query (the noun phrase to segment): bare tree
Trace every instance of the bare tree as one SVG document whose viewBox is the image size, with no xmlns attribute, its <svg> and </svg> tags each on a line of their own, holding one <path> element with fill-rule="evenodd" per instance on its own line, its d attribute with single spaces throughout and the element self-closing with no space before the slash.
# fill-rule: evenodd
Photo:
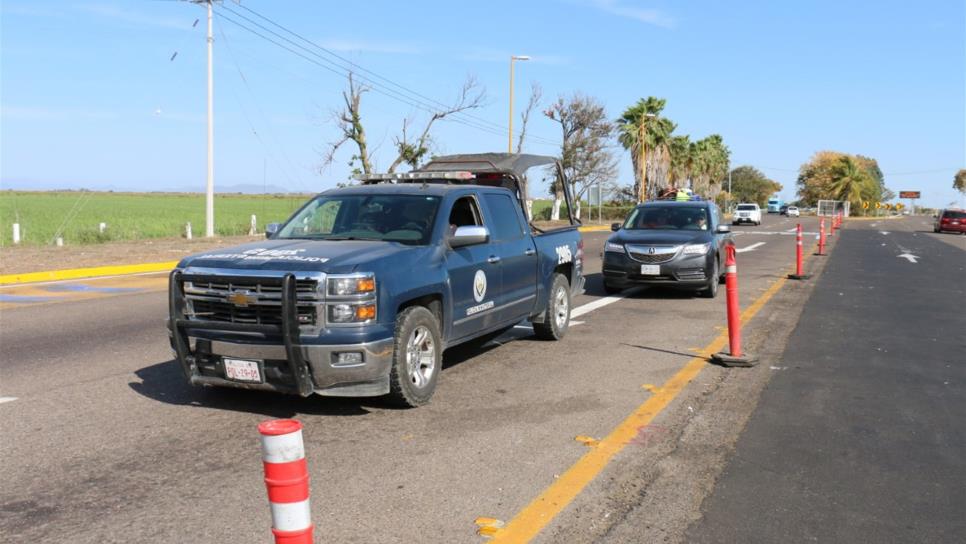
<svg viewBox="0 0 966 544">
<path fill-rule="evenodd" d="M 485 95 L 485 90 L 474 77 L 469 76 L 464 82 L 457 98 L 450 106 L 435 111 L 429 118 L 419 136 L 413 141 L 409 141 L 407 133 L 408 120 L 403 122 L 402 136 L 394 139 L 398 154 L 387 171 L 391 173 L 402 164 L 408 164 L 414 168 L 418 166 L 422 159 L 428 152 L 431 144 L 430 131 L 434 123 L 447 117 L 461 112 L 479 108 L 484 105 Z"/>
<path fill-rule="evenodd" d="M 530 116 L 533 110 L 537 108 L 542 98 L 542 89 L 538 82 L 532 82 L 530 98 L 526 107 L 521 114 L 521 128 L 516 149 L 516 153 L 522 153 L 523 145 L 524 144 Z"/>
<path fill-rule="evenodd" d="M 516 149 L 517 154 L 522 153 L 523 147 L 525 140 L 529 121 L 532 111 L 538 107 L 542 98 L 542 89 L 539 83 L 531 82 L 531 93 L 527 105 L 521 114 L 521 127 Z M 521 184 L 520 189 L 522 199 L 524 203 L 528 219 L 532 219 L 532 200 L 529 195 L 528 181 L 525 176 L 520 180 Z"/>
<path fill-rule="evenodd" d="M 560 124 L 562 132 L 561 162 L 566 176 L 571 185 L 571 194 L 574 199 L 576 217 L 580 218 L 580 199 L 593 185 L 610 186 L 617 175 L 617 160 L 611 150 L 612 145 L 610 141 L 615 131 L 614 125 L 608 121 L 604 106 L 594 98 L 579 94 L 575 95 L 569 99 L 560 98 L 544 113 L 550 118 Z M 559 201 L 562 197 L 562 191 L 554 184 L 555 196 L 554 211 L 555 219 L 559 219 Z"/>
<path fill-rule="evenodd" d="M 362 94 L 371 90 L 368 86 L 356 83 L 351 72 L 348 76 L 348 89 L 342 92 L 344 107 L 341 111 L 333 112 L 333 116 L 341 133 L 340 139 L 336 142 L 330 143 L 323 161 L 322 170 L 334 161 L 335 155 L 342 145 L 350 141 L 354 142 L 357 147 L 357 154 L 353 155 L 349 165 L 353 167 L 353 173 L 360 173 L 360 168 L 355 166 L 357 161 L 361 167 L 361 173 L 370 174 L 372 169 L 364 127 L 361 120 L 360 106 Z"/>
</svg>

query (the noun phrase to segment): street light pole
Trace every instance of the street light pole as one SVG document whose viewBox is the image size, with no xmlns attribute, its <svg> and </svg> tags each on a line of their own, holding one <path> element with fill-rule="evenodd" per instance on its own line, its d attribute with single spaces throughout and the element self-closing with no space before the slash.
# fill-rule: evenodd
<svg viewBox="0 0 966 544">
<path fill-rule="evenodd" d="M 514 83 L 514 60 L 526 61 L 530 59 L 530 57 L 526 55 L 512 55 L 510 59 L 509 97 L 508 141 L 508 153 L 513 153 L 513 105 Z"/>
</svg>

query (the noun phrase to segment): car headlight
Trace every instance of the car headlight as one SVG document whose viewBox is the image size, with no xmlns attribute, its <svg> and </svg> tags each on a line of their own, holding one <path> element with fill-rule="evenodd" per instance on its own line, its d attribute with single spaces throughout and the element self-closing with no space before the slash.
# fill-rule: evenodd
<svg viewBox="0 0 966 544">
<path fill-rule="evenodd" d="M 327 319 L 328 323 L 345 324 L 364 323 L 376 320 L 376 305 L 374 301 L 361 303 L 336 303 L 327 305 Z"/>
<path fill-rule="evenodd" d="M 605 245 L 605 252 L 610 252 L 623 253 L 625 252 L 625 248 L 623 244 L 613 243 L 608 241 Z"/>
<path fill-rule="evenodd" d="M 684 248 L 684 254 L 689 255 L 700 255 L 705 254 L 709 251 L 711 247 L 711 243 L 705 243 L 703 244 L 698 244 L 686 245 Z"/>
<path fill-rule="evenodd" d="M 342 276 L 329 276 L 326 280 L 326 294 L 335 297 L 364 295 L 374 293 L 376 287 L 374 277 L 370 274 L 364 275 Z"/>
</svg>

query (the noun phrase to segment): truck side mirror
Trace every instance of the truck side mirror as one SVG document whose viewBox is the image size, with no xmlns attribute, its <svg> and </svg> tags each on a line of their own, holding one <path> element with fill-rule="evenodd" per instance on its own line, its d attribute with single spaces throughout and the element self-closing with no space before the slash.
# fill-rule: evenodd
<svg viewBox="0 0 966 544">
<path fill-rule="evenodd" d="M 462 226 L 457 228 L 455 232 L 449 239 L 449 244 L 451 248 L 456 248 L 485 243 L 489 241 L 489 233 L 487 228 L 483 226 Z"/>
<path fill-rule="evenodd" d="M 615 232 L 620 230 L 621 227 L 621 223 L 612 223 L 611 226 L 611 230 Z"/>
<path fill-rule="evenodd" d="M 281 223 L 271 223 L 266 226 L 265 233 L 265 238 L 270 238 L 276 234 L 281 228 Z"/>
</svg>

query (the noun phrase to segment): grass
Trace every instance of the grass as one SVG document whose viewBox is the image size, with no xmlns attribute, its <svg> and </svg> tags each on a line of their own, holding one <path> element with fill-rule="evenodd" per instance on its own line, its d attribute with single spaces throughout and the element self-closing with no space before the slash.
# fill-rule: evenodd
<svg viewBox="0 0 966 544">
<path fill-rule="evenodd" d="M 12 246 L 12 223 L 20 223 L 22 245 L 51 245 L 59 235 L 67 245 L 88 244 L 112 241 L 184 236 L 185 224 L 191 222 L 194 236 L 203 236 L 205 227 L 205 198 L 203 194 L 156 193 L 122 193 L 81 191 L 43 192 L 2 191 L 0 197 L 0 247 Z M 215 229 L 217 235 L 228 236 L 248 233 L 251 215 L 257 215 L 258 230 L 262 231 L 267 223 L 284 221 L 308 199 L 309 195 L 228 195 L 215 195 Z M 101 222 L 108 224 L 103 234 L 98 230 Z"/>
</svg>

